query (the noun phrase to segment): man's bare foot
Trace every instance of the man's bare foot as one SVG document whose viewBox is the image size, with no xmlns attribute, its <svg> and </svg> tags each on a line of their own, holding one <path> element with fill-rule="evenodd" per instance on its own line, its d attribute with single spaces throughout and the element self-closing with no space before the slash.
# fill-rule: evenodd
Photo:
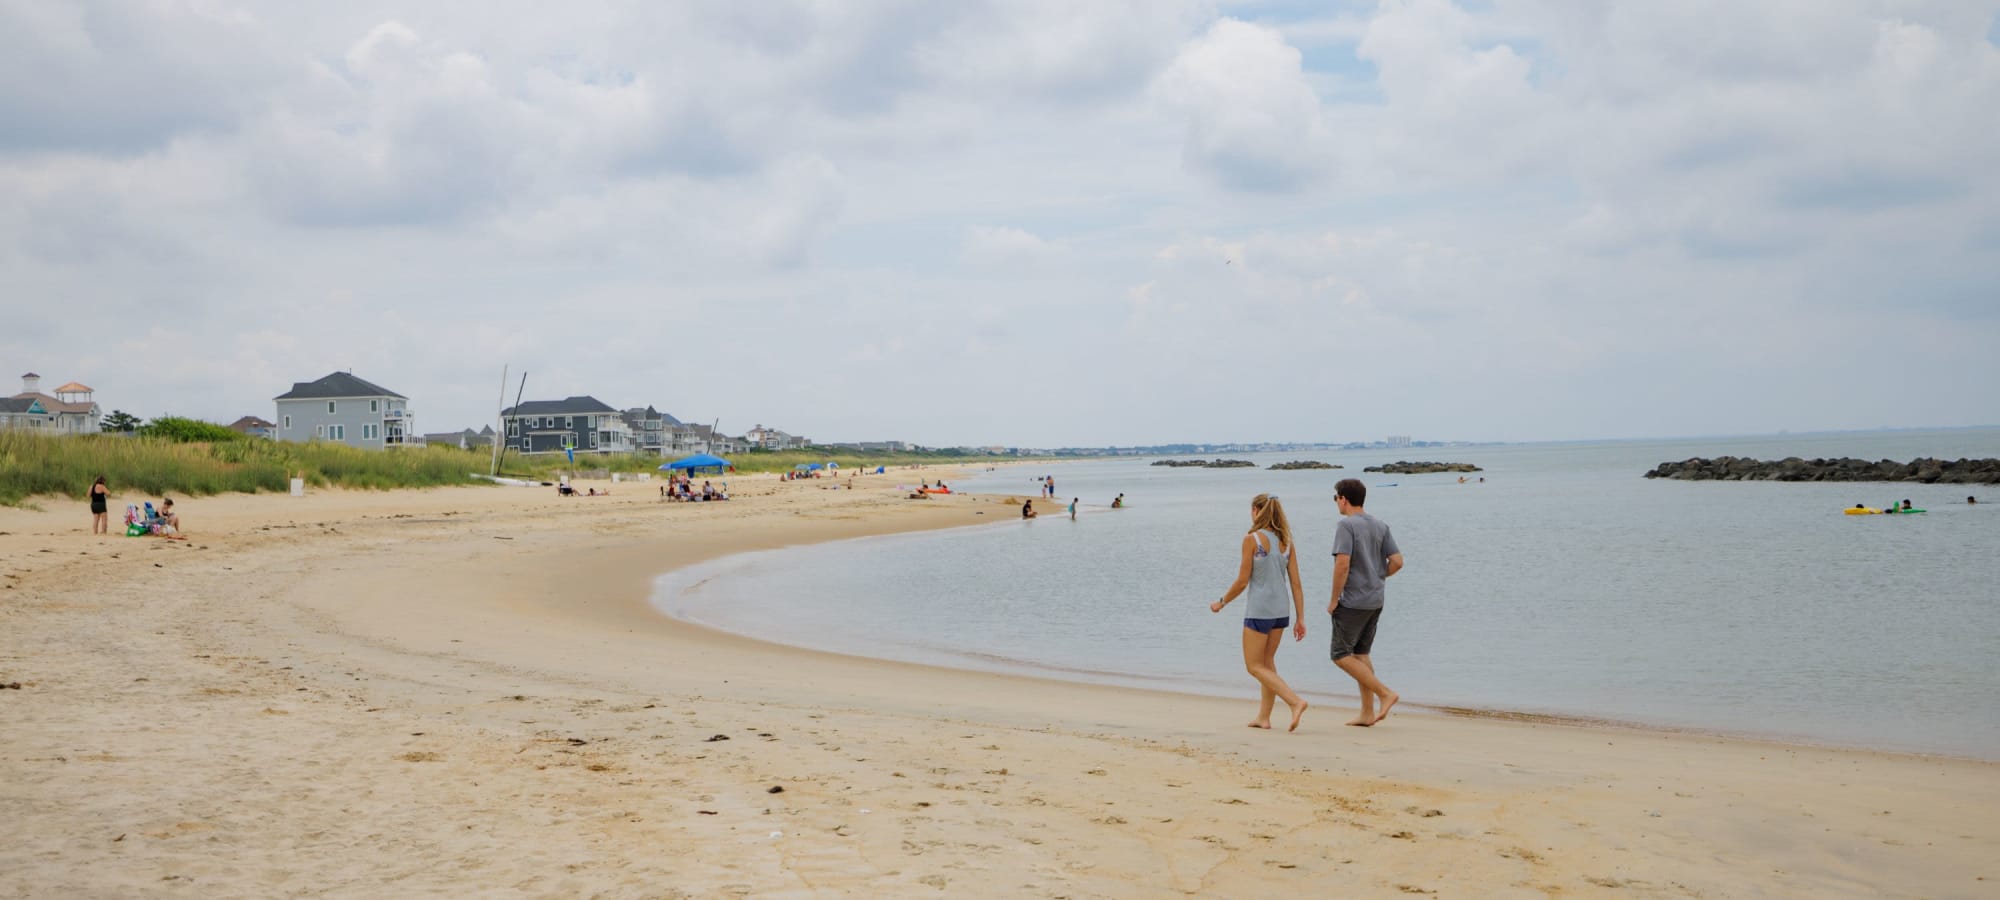
<svg viewBox="0 0 2000 900">
<path fill-rule="evenodd" d="M 1350 726 L 1367 727 L 1372 726 L 1376 720 L 1372 717 L 1368 716 L 1361 716 L 1344 723 Z"/>
<path fill-rule="evenodd" d="M 1381 711 L 1370 724 L 1378 723 L 1385 719 L 1389 716 L 1390 711 L 1400 698 L 1399 694 L 1390 692 L 1383 696 L 1383 706 Z"/>
<path fill-rule="evenodd" d="M 1261 721 L 1255 721 L 1248 723 L 1248 727 L 1264 729 L 1270 729 L 1272 726 L 1268 720 Z"/>
<path fill-rule="evenodd" d="M 1310 706 L 1308 702 L 1301 700 L 1299 704 L 1292 709 L 1292 718 L 1288 731 L 1296 731 L 1304 714 Z"/>
</svg>

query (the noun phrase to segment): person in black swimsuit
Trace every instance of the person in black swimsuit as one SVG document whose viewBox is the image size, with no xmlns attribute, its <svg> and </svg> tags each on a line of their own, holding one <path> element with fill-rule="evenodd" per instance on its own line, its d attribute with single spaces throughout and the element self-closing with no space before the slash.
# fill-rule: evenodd
<svg viewBox="0 0 2000 900">
<path fill-rule="evenodd" d="M 90 506 L 93 517 L 93 534 L 108 534 L 108 489 L 105 477 L 99 476 L 89 489 Z"/>
</svg>

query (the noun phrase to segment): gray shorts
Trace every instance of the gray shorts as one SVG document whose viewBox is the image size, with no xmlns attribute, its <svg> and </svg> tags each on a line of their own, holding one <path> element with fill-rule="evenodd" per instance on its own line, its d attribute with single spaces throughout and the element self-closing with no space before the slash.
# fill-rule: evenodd
<svg viewBox="0 0 2000 900">
<path fill-rule="evenodd" d="M 1331 659 L 1338 660 L 1351 655 L 1369 656 L 1382 609 L 1354 609 L 1338 605 L 1332 615 Z"/>
</svg>

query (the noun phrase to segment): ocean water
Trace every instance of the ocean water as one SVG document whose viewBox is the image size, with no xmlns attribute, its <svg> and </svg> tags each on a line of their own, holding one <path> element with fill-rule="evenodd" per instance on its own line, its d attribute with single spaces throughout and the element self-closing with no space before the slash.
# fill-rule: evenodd
<svg viewBox="0 0 2000 900">
<path fill-rule="evenodd" d="M 1216 616 L 1206 608 L 1232 581 L 1251 496 L 1263 490 L 1281 495 L 1298 539 L 1309 635 L 1279 652 L 1279 670 L 1307 697 L 1351 703 L 1352 683 L 1326 660 L 1335 481 L 1351 474 L 1371 486 L 1367 509 L 1391 524 L 1408 564 L 1391 582 L 1374 656 L 1380 675 L 1410 703 L 1560 715 L 1841 745 L 2000 759 L 2000 487 L 1939 485 L 1672 482 L 1641 477 L 1658 462 L 1700 456 L 2000 457 L 2000 429 L 1245 455 L 1261 465 L 1308 457 L 1346 466 L 1334 471 L 1168 469 L 1129 459 L 1008 467 L 953 485 L 957 490 L 1035 497 L 1035 476 L 1054 474 L 1060 498 L 1032 522 L 1019 521 L 1017 507 L 956 497 L 972 527 L 742 554 L 661 576 L 653 600 L 661 612 L 718 628 L 805 647 L 951 666 L 1251 698 L 1256 688 L 1240 666 L 1240 604 Z M 1481 464 L 1486 483 L 1458 484 L 1455 475 L 1362 475 L 1361 468 L 1403 458 Z M 1843 516 L 1855 502 L 1877 507 L 1907 498 L 1930 511 L 1925 516 Z M 1072 523 L 1058 507 L 1078 496 L 1084 512 Z M 1129 508 L 1106 508 L 1122 492 Z"/>
</svg>

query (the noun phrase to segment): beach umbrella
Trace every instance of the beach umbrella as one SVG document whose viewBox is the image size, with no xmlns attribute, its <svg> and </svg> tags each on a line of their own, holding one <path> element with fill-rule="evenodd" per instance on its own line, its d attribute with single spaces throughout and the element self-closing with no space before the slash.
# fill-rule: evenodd
<svg viewBox="0 0 2000 900">
<path fill-rule="evenodd" d="M 810 470 L 819 470 L 825 467 L 821 463 L 811 463 L 806 465 L 806 468 Z"/>
<path fill-rule="evenodd" d="M 715 469 L 719 471 L 731 465 L 730 461 L 710 454 L 699 454 L 664 464 L 658 467 L 662 470 L 680 470 L 697 471 L 705 469 Z"/>
<path fill-rule="evenodd" d="M 827 468 L 832 469 L 838 469 L 839 467 L 837 462 L 829 461 L 826 465 Z"/>
<path fill-rule="evenodd" d="M 812 467 L 805 463 L 795 464 L 794 469 L 797 470 L 806 470 Z"/>
</svg>

